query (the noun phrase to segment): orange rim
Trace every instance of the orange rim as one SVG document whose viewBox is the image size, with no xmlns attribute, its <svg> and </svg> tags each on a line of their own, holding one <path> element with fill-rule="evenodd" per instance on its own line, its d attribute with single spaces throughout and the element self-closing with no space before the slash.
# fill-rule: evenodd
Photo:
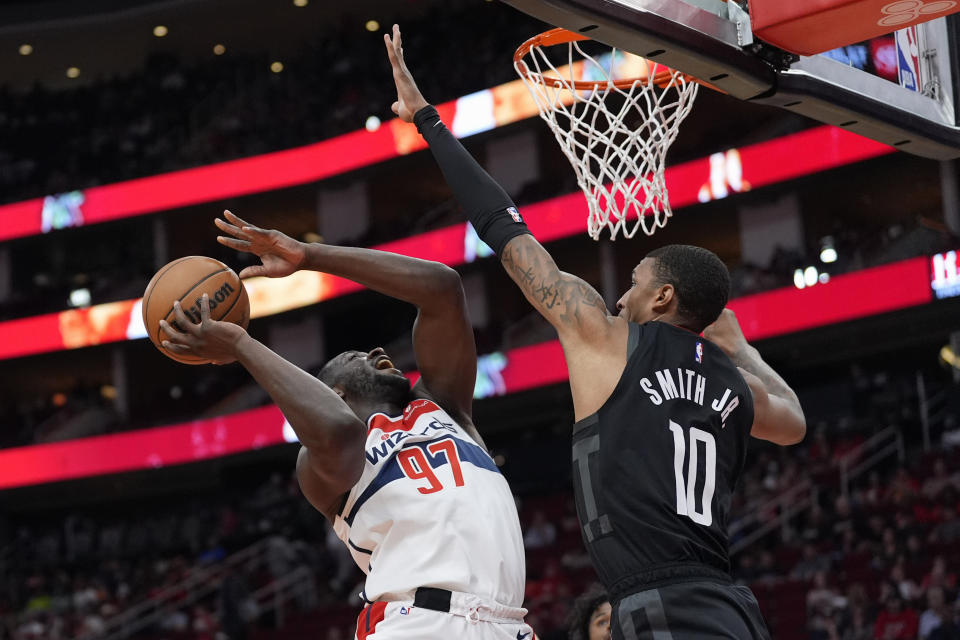
<svg viewBox="0 0 960 640">
<path fill-rule="evenodd" d="M 533 82 L 546 86 L 548 82 L 548 78 L 539 73 L 531 71 L 523 59 L 532 49 L 540 47 L 548 47 L 580 41 L 591 40 L 589 36 L 577 33 L 561 28 L 554 28 L 530 38 L 519 46 L 513 56 L 514 63 L 520 73 Z M 608 83 L 585 81 L 568 81 L 564 78 L 563 82 L 577 91 L 589 91 L 599 86 L 607 86 L 611 84 L 619 89 L 629 89 L 638 82 L 645 83 L 648 79 L 639 77 L 629 79 L 619 80 Z M 653 64 L 665 70 L 656 72 L 653 78 L 653 82 L 662 88 L 666 88 L 673 82 L 674 71 L 658 63 Z M 713 86 L 687 74 L 678 74 L 687 82 L 695 82 L 715 90 L 721 91 Z"/>
</svg>

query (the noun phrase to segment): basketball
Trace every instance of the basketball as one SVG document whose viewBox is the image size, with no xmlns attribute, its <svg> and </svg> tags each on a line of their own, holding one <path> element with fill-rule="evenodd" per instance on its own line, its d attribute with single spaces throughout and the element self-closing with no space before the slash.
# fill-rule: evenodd
<svg viewBox="0 0 960 640">
<path fill-rule="evenodd" d="M 165 356 L 185 364 L 205 364 L 210 361 L 193 356 L 176 354 L 162 347 L 162 341 L 167 338 L 159 324 L 162 319 L 175 325 L 173 303 L 179 299 L 184 313 L 193 321 L 199 324 L 201 316 L 200 307 L 202 295 L 208 293 L 211 319 L 232 322 L 246 328 L 249 321 L 249 299 L 243 284 L 236 273 L 220 261 L 205 256 L 189 256 L 172 261 L 160 269 L 149 282 L 143 296 L 142 311 L 143 321 L 151 341 Z"/>
</svg>

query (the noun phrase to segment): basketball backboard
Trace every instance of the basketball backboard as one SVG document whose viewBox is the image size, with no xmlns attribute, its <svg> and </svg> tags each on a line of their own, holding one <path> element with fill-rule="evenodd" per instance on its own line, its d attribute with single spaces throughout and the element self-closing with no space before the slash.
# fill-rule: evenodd
<svg viewBox="0 0 960 640">
<path fill-rule="evenodd" d="M 645 57 L 701 79 L 738 99 L 780 107 L 928 158 L 945 159 L 960 157 L 960 130 L 957 105 L 957 45 L 960 17 L 955 15 L 924 22 L 896 35 L 900 49 L 894 49 L 901 82 L 893 81 L 865 71 L 839 55 L 796 55 L 764 42 L 753 34 L 750 15 L 736 2 L 719 0 L 503 0 L 505 3 L 546 22 Z"/>
</svg>

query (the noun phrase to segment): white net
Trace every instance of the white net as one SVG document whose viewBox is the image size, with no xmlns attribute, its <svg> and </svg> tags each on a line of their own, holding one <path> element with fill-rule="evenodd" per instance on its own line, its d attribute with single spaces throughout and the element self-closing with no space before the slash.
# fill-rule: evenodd
<svg viewBox="0 0 960 640">
<path fill-rule="evenodd" d="M 617 49 L 595 57 L 585 52 L 580 42 L 567 42 L 567 64 L 558 68 L 546 55 L 547 46 L 532 46 L 527 54 L 515 61 L 515 67 L 536 102 L 542 118 L 547 122 L 576 173 L 577 180 L 588 201 L 588 234 L 597 241 L 604 227 L 609 227 L 612 240 L 620 233 L 630 239 L 640 228 L 648 235 L 665 226 L 671 212 L 665 180 L 665 163 L 667 151 L 676 138 L 680 125 L 692 107 L 699 85 L 682 74 Z M 631 83 L 617 82 L 616 76 L 625 72 L 635 79 Z"/>
</svg>

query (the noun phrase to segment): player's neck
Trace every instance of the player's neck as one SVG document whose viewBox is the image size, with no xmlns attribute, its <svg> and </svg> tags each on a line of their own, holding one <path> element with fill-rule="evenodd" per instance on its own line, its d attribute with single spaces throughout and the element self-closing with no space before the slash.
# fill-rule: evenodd
<svg viewBox="0 0 960 640">
<path fill-rule="evenodd" d="M 698 335 L 701 333 L 690 327 L 688 321 L 674 313 L 670 313 L 664 314 L 653 319 L 655 321 L 662 322 L 690 332 Z"/>
<path fill-rule="evenodd" d="M 401 415 L 407 403 L 376 401 L 357 401 L 349 403 L 355 414 L 362 419 L 366 421 L 371 416 L 378 413 L 393 417 Z"/>
</svg>

